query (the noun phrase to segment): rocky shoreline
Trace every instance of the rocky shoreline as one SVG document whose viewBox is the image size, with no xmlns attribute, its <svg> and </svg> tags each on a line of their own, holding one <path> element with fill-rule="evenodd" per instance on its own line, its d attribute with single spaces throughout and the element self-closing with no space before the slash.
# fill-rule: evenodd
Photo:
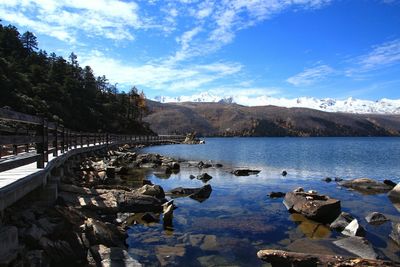
<svg viewBox="0 0 400 267">
<path fill-rule="evenodd" d="M 127 237 L 126 230 L 130 225 L 162 222 L 162 226 L 167 230 L 172 227 L 174 208 L 174 198 L 187 197 L 202 203 L 212 195 L 212 187 L 207 182 L 213 178 L 205 172 L 209 168 L 222 168 L 222 164 L 215 164 L 208 162 L 184 162 L 158 154 L 136 153 L 127 145 L 114 150 L 95 154 L 82 160 L 73 159 L 60 181 L 57 202 L 52 205 L 32 197 L 28 197 L 6 210 L 3 220 L 4 224 L 17 230 L 20 243 L 19 250 L 10 261 L 10 265 L 25 266 L 143 266 L 140 262 L 129 253 L 125 241 Z M 365 237 L 365 231 L 354 216 L 341 210 L 340 200 L 319 194 L 314 190 L 305 191 L 302 187 L 289 192 L 271 192 L 270 198 L 283 198 L 283 203 L 290 213 L 305 217 L 323 228 L 327 227 L 343 236 L 331 242 L 345 253 L 336 257 L 315 253 L 305 253 L 277 250 L 260 250 L 257 256 L 275 266 L 399 266 L 398 263 L 380 260 Z M 201 175 L 189 177 L 202 181 L 204 186 L 196 188 L 178 187 L 165 192 L 161 186 L 153 184 L 144 178 L 148 170 L 161 179 L 179 171 L 182 164 L 202 169 Z M 340 186 L 366 194 L 386 193 L 396 203 L 400 203 L 400 186 L 390 181 L 380 182 L 365 178 L 344 181 L 340 179 L 324 178 L 325 183 L 335 181 Z M 175 258 L 184 253 L 184 247 L 174 246 L 160 246 L 157 250 L 157 258 L 161 266 L 177 265 Z M 371 212 L 365 219 L 369 224 L 379 225 L 391 220 L 378 212 Z M 392 231 L 389 237 L 400 246 L 400 223 L 392 221 Z M 244 169 L 226 170 L 236 176 L 258 175 L 259 170 Z M 216 236 L 202 235 L 200 245 L 209 244 Z M 134 175 L 142 177 L 133 183 L 125 181 L 125 177 Z M 190 242 L 194 242 L 195 235 L 191 235 Z"/>
</svg>

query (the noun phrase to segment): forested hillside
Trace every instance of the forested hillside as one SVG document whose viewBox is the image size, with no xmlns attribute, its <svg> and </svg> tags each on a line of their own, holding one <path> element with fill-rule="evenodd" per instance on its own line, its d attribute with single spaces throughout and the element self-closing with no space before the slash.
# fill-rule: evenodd
<svg viewBox="0 0 400 267">
<path fill-rule="evenodd" d="M 70 54 L 68 60 L 53 53 L 49 54 L 45 51 L 39 49 L 37 39 L 33 33 L 27 32 L 20 34 L 16 27 L 0 25 L 0 107 L 5 107 L 17 111 L 46 117 L 53 121 L 57 121 L 74 130 L 85 131 L 104 131 L 118 133 L 150 133 L 149 127 L 141 120 L 146 110 L 146 101 L 143 93 L 139 93 L 134 86 L 129 93 L 119 92 L 115 85 L 110 84 L 105 76 L 95 77 L 90 66 L 80 66 L 74 53 Z"/>
</svg>

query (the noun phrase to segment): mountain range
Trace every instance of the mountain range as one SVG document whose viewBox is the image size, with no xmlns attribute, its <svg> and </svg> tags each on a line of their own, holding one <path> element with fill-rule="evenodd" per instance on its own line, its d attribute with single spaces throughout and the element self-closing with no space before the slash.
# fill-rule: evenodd
<svg viewBox="0 0 400 267">
<path fill-rule="evenodd" d="M 180 103 L 184 102 L 209 103 L 234 103 L 246 106 L 266 106 L 270 105 L 289 108 L 307 108 L 329 112 L 341 112 L 361 114 L 400 114 L 400 99 L 396 100 L 388 99 L 384 98 L 376 101 L 358 99 L 350 97 L 344 100 L 340 100 L 331 98 L 326 98 L 320 99 L 312 97 L 302 97 L 290 99 L 288 98 L 276 98 L 263 95 L 250 98 L 244 95 L 218 96 L 209 92 L 204 92 L 199 94 L 190 96 L 171 97 L 159 96 L 154 98 L 154 100 L 163 103 Z"/>
<path fill-rule="evenodd" d="M 377 114 L 373 113 L 365 114 L 337 112 L 328 112 L 315 109 L 295 107 L 290 108 L 270 105 L 262 106 L 246 106 L 237 104 L 232 101 L 162 103 L 155 101 L 147 100 L 148 113 L 143 120 L 150 124 L 150 128 L 159 134 L 185 134 L 189 132 L 196 132 L 201 136 L 400 136 L 400 117 L 398 108 L 392 113 Z M 339 105 L 337 103 L 319 102 L 326 103 L 326 108 Z M 347 104 L 353 111 L 357 111 L 354 105 Z M 357 105 L 357 109 L 364 106 Z M 392 107 L 389 103 L 386 107 Z"/>
</svg>

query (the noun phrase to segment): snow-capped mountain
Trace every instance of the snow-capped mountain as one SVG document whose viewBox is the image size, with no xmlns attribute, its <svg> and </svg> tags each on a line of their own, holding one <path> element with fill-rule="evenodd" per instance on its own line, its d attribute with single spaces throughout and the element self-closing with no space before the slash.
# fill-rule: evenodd
<svg viewBox="0 0 400 267">
<path fill-rule="evenodd" d="M 235 103 L 248 106 L 256 106 L 271 105 L 283 107 L 296 107 L 309 108 L 329 112 L 340 112 L 366 114 L 400 114 L 400 99 L 393 100 L 384 98 L 376 101 L 358 99 L 350 97 L 350 98 L 343 100 L 339 100 L 331 98 L 318 99 L 313 97 L 301 97 L 292 99 L 286 98 L 276 98 L 262 95 L 262 96 L 251 97 L 243 95 L 231 96 L 219 96 L 206 92 L 200 94 L 191 96 L 170 97 L 160 96 L 154 98 L 154 100 L 162 103 L 181 102 L 210 102 L 231 103 Z"/>
</svg>

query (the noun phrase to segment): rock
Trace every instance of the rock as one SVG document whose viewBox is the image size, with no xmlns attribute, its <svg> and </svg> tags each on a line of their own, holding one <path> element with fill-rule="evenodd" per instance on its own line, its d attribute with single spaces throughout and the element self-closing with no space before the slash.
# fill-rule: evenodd
<svg viewBox="0 0 400 267">
<path fill-rule="evenodd" d="M 343 179 L 339 177 L 335 177 L 334 180 L 335 182 L 339 182 L 343 181 Z"/>
<path fill-rule="evenodd" d="M 104 171 L 100 171 L 97 173 L 97 177 L 102 181 L 104 181 L 106 178 L 106 172 Z"/>
<path fill-rule="evenodd" d="M 328 177 L 325 178 L 321 180 L 324 181 L 328 183 L 330 183 L 332 180 L 332 178 Z"/>
<path fill-rule="evenodd" d="M 374 225 L 379 225 L 384 223 L 390 220 L 386 217 L 386 216 L 381 213 L 377 212 L 373 212 L 369 214 L 365 217 L 365 218 L 368 223 Z"/>
<path fill-rule="evenodd" d="M 392 230 L 389 236 L 396 244 L 400 246 L 400 223 L 392 223 Z"/>
<path fill-rule="evenodd" d="M 221 168 L 224 166 L 222 165 L 223 164 L 218 163 L 214 164 L 214 167 L 217 168 Z"/>
<path fill-rule="evenodd" d="M 57 240 L 53 241 L 45 237 L 42 237 L 39 242 L 40 247 L 44 250 L 47 256 L 51 259 L 52 265 L 56 266 L 61 264 L 69 266 L 68 265 L 67 263 L 77 262 L 80 261 L 79 256 L 75 254 L 69 243 L 63 240 Z"/>
<path fill-rule="evenodd" d="M 194 247 L 198 247 L 203 250 L 208 251 L 218 250 L 219 247 L 217 241 L 217 237 L 214 235 L 195 234 L 189 236 L 189 240 L 190 244 Z"/>
<path fill-rule="evenodd" d="M 344 187 L 353 189 L 364 194 L 376 194 L 389 192 L 392 188 L 392 187 L 385 184 L 381 182 L 376 181 L 372 179 L 366 178 L 357 178 L 359 179 L 348 180 L 344 180 L 338 184 Z"/>
<path fill-rule="evenodd" d="M 38 227 L 34 224 L 32 224 L 32 226 L 26 231 L 24 235 L 27 240 L 27 242 L 32 244 L 34 245 L 38 244 L 38 243 L 43 236 L 46 235 L 46 232 L 42 229 Z"/>
<path fill-rule="evenodd" d="M 156 246 L 155 250 L 156 252 L 157 259 L 159 260 L 161 266 L 165 266 L 170 265 L 176 266 L 180 265 L 180 262 L 181 258 L 185 256 L 186 251 L 185 247 L 181 246 L 168 246 L 162 245 L 164 246 Z"/>
<path fill-rule="evenodd" d="M 199 175 L 198 174 L 197 179 L 202 181 L 205 182 L 210 181 L 208 180 L 212 179 L 212 176 L 208 175 L 210 174 L 204 173 Z"/>
<path fill-rule="evenodd" d="M 396 203 L 400 203 L 400 183 L 396 185 L 392 190 L 388 192 L 388 196 L 391 201 L 396 204 Z"/>
<path fill-rule="evenodd" d="M 151 162 L 147 163 L 144 163 L 140 164 L 140 168 L 146 168 L 150 169 L 157 168 L 159 165 L 155 163 Z"/>
<path fill-rule="evenodd" d="M 337 218 L 341 211 L 340 201 L 336 199 L 330 198 L 327 196 L 312 194 L 301 192 L 288 192 L 285 196 L 283 203 L 289 211 L 303 214 L 306 217 L 310 219 L 325 223 L 330 223 Z M 305 197 L 312 197 L 312 200 L 309 200 Z"/>
<path fill-rule="evenodd" d="M 160 212 L 162 209 L 162 205 L 165 201 L 152 196 L 140 194 L 136 192 L 120 192 L 117 196 L 118 210 L 124 212 L 144 212 L 149 211 Z"/>
<path fill-rule="evenodd" d="M 131 257 L 125 249 L 117 247 L 107 247 L 102 244 L 90 247 L 90 251 L 98 266 L 107 267 L 123 267 L 121 266 L 130 267 L 141 267 L 142 265 L 138 261 Z"/>
<path fill-rule="evenodd" d="M 382 182 L 385 184 L 392 187 L 392 188 L 396 186 L 397 184 L 394 182 L 388 179 L 386 179 Z"/>
<path fill-rule="evenodd" d="M 161 199 L 165 197 L 165 195 L 164 191 L 162 187 L 158 185 L 145 185 L 138 189 L 138 193 L 155 197 Z"/>
<path fill-rule="evenodd" d="M 148 223 L 159 222 L 159 218 L 152 213 L 146 212 L 141 218 L 144 222 Z"/>
<path fill-rule="evenodd" d="M 342 234 L 349 236 L 365 236 L 365 230 L 359 224 L 357 220 L 358 219 L 354 219 L 348 224 L 342 232 Z"/>
<path fill-rule="evenodd" d="M 197 178 L 193 175 L 190 175 L 189 177 L 191 180 Z"/>
<path fill-rule="evenodd" d="M 110 167 L 112 166 L 106 168 L 106 174 L 108 178 L 113 179 L 115 178 L 116 168 L 114 167 Z"/>
<path fill-rule="evenodd" d="M 127 213 L 117 213 L 117 218 L 115 220 L 117 224 L 123 224 L 127 225 L 131 224 L 129 222 L 129 218 L 130 218 L 135 215 L 135 213 L 131 213 L 125 212 Z"/>
<path fill-rule="evenodd" d="M 117 201 L 115 195 L 111 192 L 107 192 L 109 193 L 102 194 L 98 196 L 90 197 L 78 197 L 78 200 L 81 207 L 90 209 L 99 210 L 103 212 L 113 213 L 117 211 L 119 209 Z"/>
<path fill-rule="evenodd" d="M 319 194 L 318 193 L 318 192 L 314 190 L 308 190 L 307 193 L 313 195 Z"/>
<path fill-rule="evenodd" d="M 281 192 L 271 192 L 269 195 L 270 198 L 280 198 L 285 196 L 285 193 Z"/>
<path fill-rule="evenodd" d="M 94 245 L 101 244 L 112 247 L 116 246 L 119 247 L 124 247 L 124 240 L 125 238 L 124 233 L 122 233 L 117 229 L 115 225 L 107 223 L 102 222 L 91 218 L 89 218 L 85 221 L 84 228 L 85 232 L 90 244 Z"/>
<path fill-rule="evenodd" d="M 235 170 L 231 173 L 234 174 L 236 176 L 244 176 L 255 175 L 261 172 L 260 171 L 260 170 L 241 169 L 237 169 L 239 170 Z"/>
<path fill-rule="evenodd" d="M 163 225 L 166 226 L 172 226 L 173 214 L 174 207 L 173 202 L 173 200 L 164 204 L 168 204 L 169 205 L 164 205 L 163 216 Z"/>
<path fill-rule="evenodd" d="M 298 267 L 302 266 L 307 267 L 326 266 L 337 267 L 349 266 L 356 267 L 370 266 L 371 267 L 387 267 L 398 266 L 397 263 L 388 261 L 371 259 L 355 258 L 344 257 L 339 255 L 329 255 L 310 253 L 301 253 L 278 250 L 267 249 L 269 250 L 262 250 L 258 251 L 257 256 L 262 260 L 271 263 L 272 267 L 290 266 L 294 266 Z"/>
<path fill-rule="evenodd" d="M 354 220 L 354 217 L 348 213 L 344 212 L 340 212 L 342 213 L 330 224 L 330 228 L 338 231 L 341 232 L 347 227 L 350 222 Z"/>
<path fill-rule="evenodd" d="M 193 199 L 197 201 L 202 202 L 209 198 L 210 195 L 212 191 L 211 185 L 206 185 L 200 188 L 184 188 L 180 187 L 173 189 L 168 192 L 168 194 L 173 196 L 174 197 L 183 197 L 188 196 Z"/>
<path fill-rule="evenodd" d="M 301 187 L 299 187 L 294 190 L 292 191 L 296 193 L 303 192 L 304 192 L 304 189 Z"/>
<path fill-rule="evenodd" d="M 169 167 L 173 170 L 179 170 L 180 168 L 180 164 L 177 162 L 173 162 L 169 164 Z"/>
<path fill-rule="evenodd" d="M 367 259 L 377 259 L 377 255 L 373 249 L 371 245 L 365 238 L 361 237 L 353 236 L 355 237 L 349 237 L 334 241 L 333 244 L 354 254 L 362 258 Z"/>
<path fill-rule="evenodd" d="M 285 171 L 282 171 L 282 176 L 287 176 L 288 172 L 287 174 L 287 171 L 283 170 Z"/>
<path fill-rule="evenodd" d="M 219 255 L 211 255 L 207 256 L 202 256 L 197 258 L 197 260 L 200 264 L 201 266 L 208 267 L 217 267 L 222 266 L 237 267 L 240 265 L 234 265 L 225 258 Z"/>
<path fill-rule="evenodd" d="M 197 165 L 198 168 L 208 168 L 212 167 L 212 164 L 208 163 L 204 163 L 203 161 L 200 161 Z"/>
</svg>

